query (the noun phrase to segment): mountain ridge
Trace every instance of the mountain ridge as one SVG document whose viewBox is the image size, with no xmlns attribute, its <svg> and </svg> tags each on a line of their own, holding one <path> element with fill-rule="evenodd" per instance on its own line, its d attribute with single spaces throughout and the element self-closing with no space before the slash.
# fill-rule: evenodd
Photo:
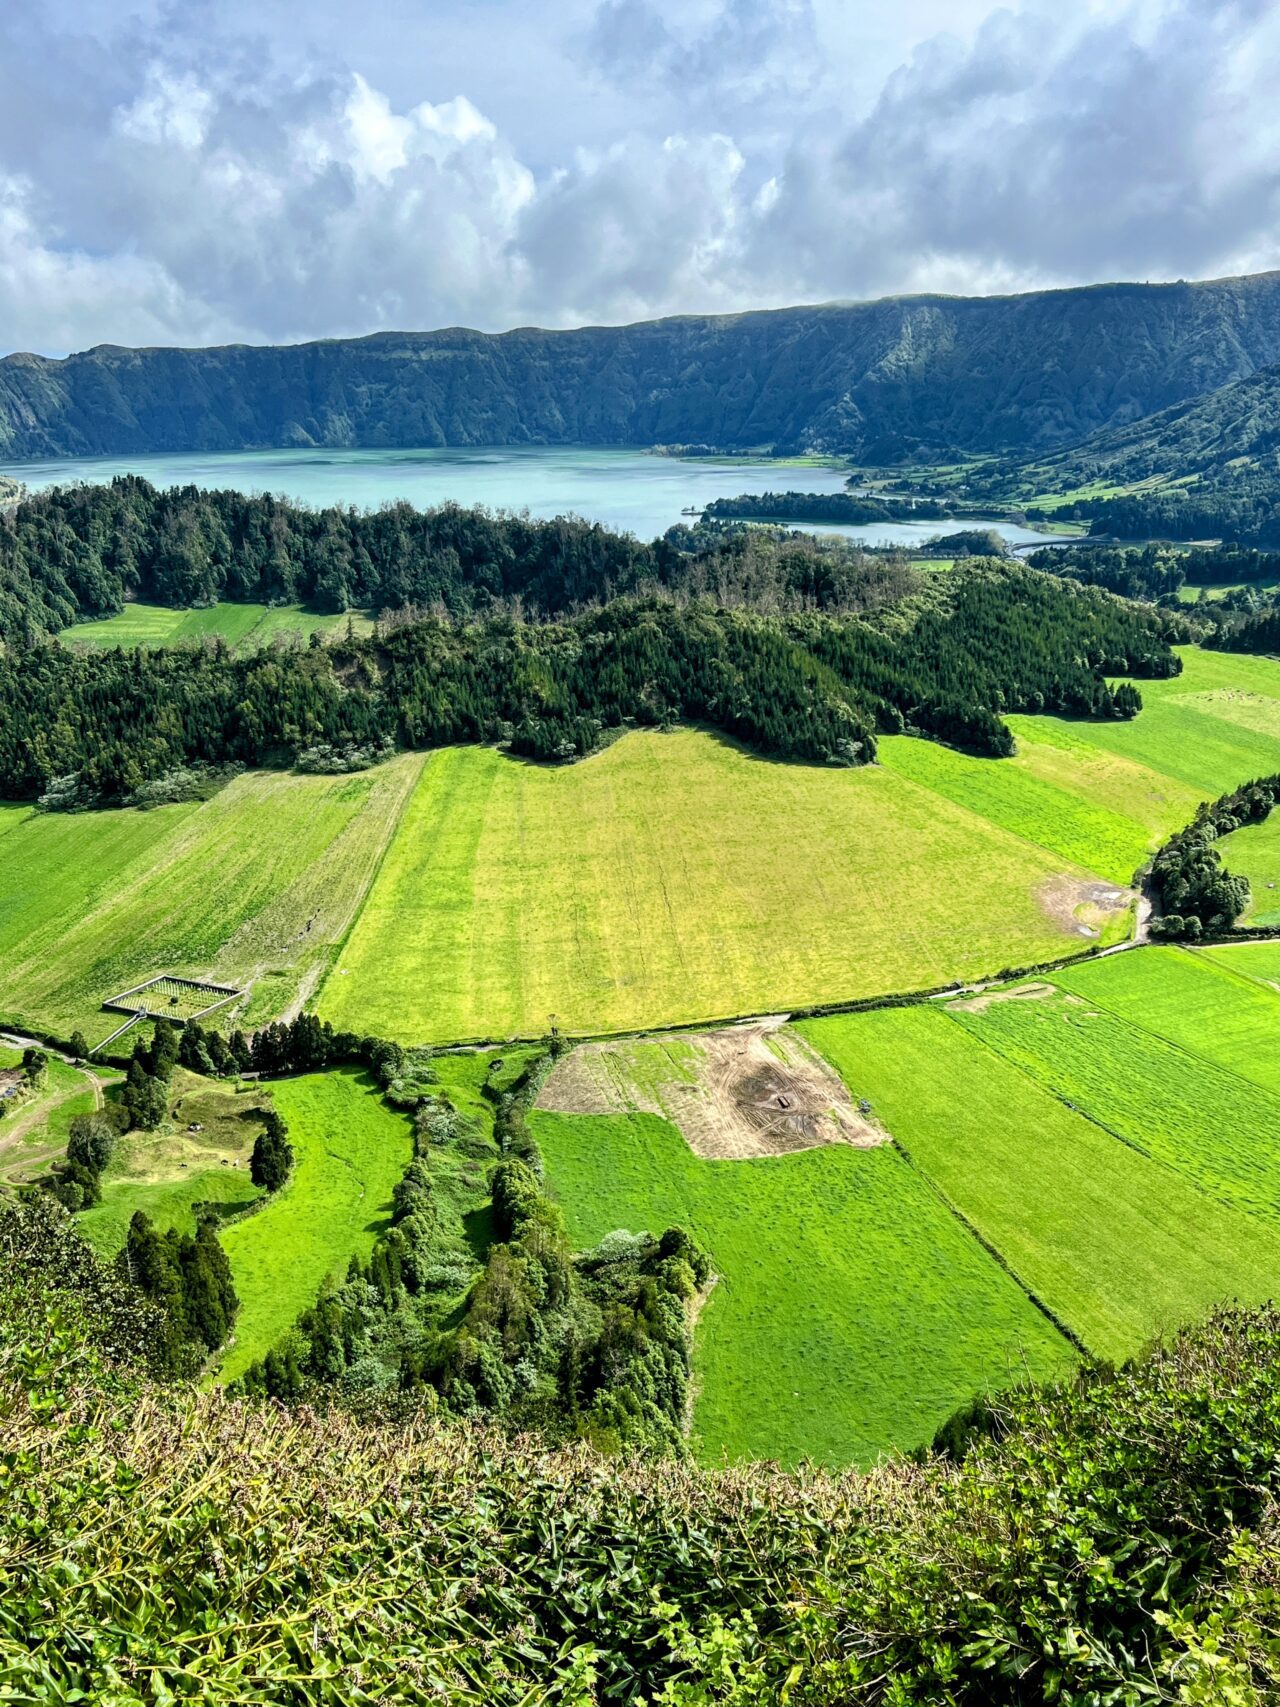
<svg viewBox="0 0 1280 1707">
<path fill-rule="evenodd" d="M 883 462 L 975 453 L 1050 452 L 1219 388 L 1280 360 L 1280 272 L 1172 285 L 1104 284 L 995 297 L 911 296 L 558 330 L 384 332 L 288 345 L 235 344 L 191 349 L 105 345 L 57 359 L 21 352 L 0 359 L 0 455 L 9 459 L 284 447 L 705 444 L 721 449 L 814 449 Z"/>
</svg>

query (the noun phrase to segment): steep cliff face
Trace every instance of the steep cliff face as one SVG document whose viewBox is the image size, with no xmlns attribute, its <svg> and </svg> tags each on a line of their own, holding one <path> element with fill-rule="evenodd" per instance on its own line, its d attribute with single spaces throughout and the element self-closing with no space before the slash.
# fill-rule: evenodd
<svg viewBox="0 0 1280 1707">
<path fill-rule="evenodd" d="M 702 443 L 727 448 L 799 444 L 881 460 L 964 451 L 1047 451 L 1167 408 L 1280 361 L 1280 273 L 1201 284 L 1103 286 L 999 298 L 918 297 L 554 332 L 526 328 L 497 336 L 458 329 L 289 346 L 130 350 L 107 345 L 57 361 L 21 353 L 0 361 L 0 455 L 11 458 L 302 445 L 377 446 Z"/>
</svg>

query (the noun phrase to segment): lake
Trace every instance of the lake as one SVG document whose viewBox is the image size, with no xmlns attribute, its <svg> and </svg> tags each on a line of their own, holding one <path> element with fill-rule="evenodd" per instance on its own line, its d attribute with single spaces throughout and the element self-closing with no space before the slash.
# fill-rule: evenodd
<svg viewBox="0 0 1280 1707">
<path fill-rule="evenodd" d="M 781 464 L 762 458 L 672 458 L 629 449 L 499 447 L 479 449 L 314 449 L 219 453 L 185 453 L 39 461 L 0 465 L 0 471 L 35 489 L 77 481 L 103 482 L 120 473 L 138 473 L 159 487 L 188 484 L 253 492 L 271 491 L 314 506 L 338 504 L 371 507 L 402 498 L 423 509 L 449 501 L 529 512 L 538 518 L 574 513 L 648 541 L 682 519 L 682 511 L 720 497 L 785 489 L 822 493 L 843 492 L 846 470 L 832 466 Z M 903 522 L 866 525 L 806 524 L 814 532 L 837 534 L 869 544 L 917 545 L 945 530 L 990 525 L 1014 545 L 1042 541 L 1046 536 L 993 518 L 990 522 Z"/>
</svg>

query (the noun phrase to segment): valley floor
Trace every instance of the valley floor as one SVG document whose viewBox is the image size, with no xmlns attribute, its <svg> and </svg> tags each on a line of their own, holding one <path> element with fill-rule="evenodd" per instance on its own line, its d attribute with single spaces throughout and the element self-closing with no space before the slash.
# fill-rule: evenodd
<svg viewBox="0 0 1280 1707">
<path fill-rule="evenodd" d="M 1258 1303 L 1273 1295 L 1280 1258 L 1280 992 L 1262 974 L 1278 969 L 1274 944 L 1203 953 L 1151 947 L 975 997 L 803 1022 L 795 1030 L 837 1069 L 853 1101 L 890 1141 L 868 1148 L 840 1141 L 753 1159 L 707 1159 L 690 1146 L 701 1102 L 722 1102 L 724 1091 L 663 1040 L 604 1044 L 610 1112 L 566 1113 L 555 1070 L 534 1127 L 576 1243 L 592 1244 L 613 1229 L 689 1225 L 706 1244 L 719 1278 L 698 1324 L 694 1439 L 702 1456 L 868 1463 L 887 1451 L 921 1444 L 974 1393 L 1061 1371 L 1083 1356 L 1119 1362 L 1226 1298 Z"/>
</svg>

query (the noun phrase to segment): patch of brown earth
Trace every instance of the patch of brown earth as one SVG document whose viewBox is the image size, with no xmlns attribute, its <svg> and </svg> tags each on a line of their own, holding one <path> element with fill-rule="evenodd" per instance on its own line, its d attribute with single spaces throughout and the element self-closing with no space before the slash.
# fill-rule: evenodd
<svg viewBox="0 0 1280 1707">
<path fill-rule="evenodd" d="M 670 1071 L 662 1069 L 662 1040 L 585 1044 L 557 1063 L 538 1098 L 538 1108 L 567 1113 L 597 1114 L 640 1111 L 661 1115 L 677 1126 L 695 1153 L 707 1159 L 742 1159 L 780 1155 L 836 1142 L 868 1148 L 888 1141 L 888 1135 L 865 1110 L 858 1110 L 836 1072 L 800 1037 L 772 1019 L 671 1039 Z"/>
<path fill-rule="evenodd" d="M 1104 925 L 1125 912 L 1137 900 L 1136 891 L 1095 879 L 1075 879 L 1063 873 L 1047 879 L 1039 888 L 1036 897 L 1042 911 L 1067 934 L 1090 939 L 1099 937 Z"/>
</svg>

